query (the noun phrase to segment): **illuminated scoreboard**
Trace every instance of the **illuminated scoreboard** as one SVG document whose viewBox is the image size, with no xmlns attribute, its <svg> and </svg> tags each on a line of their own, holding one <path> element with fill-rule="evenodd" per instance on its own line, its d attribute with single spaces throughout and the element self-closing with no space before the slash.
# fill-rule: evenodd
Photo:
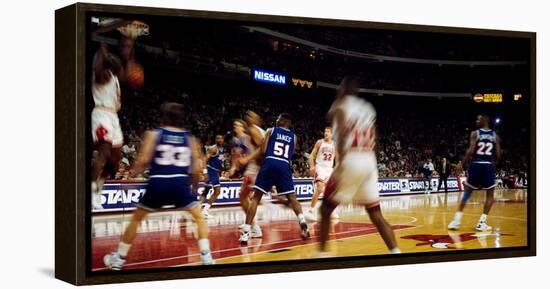
<svg viewBox="0 0 550 289">
<path fill-rule="evenodd" d="M 473 95 L 473 100 L 477 103 L 502 103 L 503 101 L 503 94 L 501 93 L 488 93 L 480 94 L 482 93 L 478 93 Z"/>
</svg>

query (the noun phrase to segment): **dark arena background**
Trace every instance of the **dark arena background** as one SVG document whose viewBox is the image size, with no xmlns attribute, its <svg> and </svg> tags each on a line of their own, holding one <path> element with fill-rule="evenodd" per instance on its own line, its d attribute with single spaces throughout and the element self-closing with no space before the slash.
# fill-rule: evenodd
<svg viewBox="0 0 550 289">
<path fill-rule="evenodd" d="M 161 102 L 174 101 L 184 104 L 186 127 L 206 146 L 213 145 L 216 134 L 223 134 L 225 162 L 221 173 L 222 191 L 208 218 L 212 252 L 217 264 L 315 258 L 318 240 L 318 223 L 311 221 L 312 238 L 304 241 L 297 237 L 299 232 L 293 212 L 276 202 L 277 196 L 265 196 L 258 210 L 258 221 L 265 236 L 261 239 L 253 239 L 246 247 L 239 244 L 239 226 L 244 220 L 244 213 L 238 204 L 241 176 L 229 174 L 233 144 L 232 120 L 244 117 L 246 111 L 251 110 L 262 116 L 264 129 L 272 127 L 278 114 L 285 111 L 291 115 L 298 143 L 291 162 L 296 192 L 304 211 L 309 207 L 314 188 L 308 165 L 309 155 L 328 124 L 326 114 L 334 99 L 337 85 L 347 74 L 357 75 L 361 82 L 360 96 L 372 103 L 377 111 L 376 127 L 377 131 L 376 150 L 382 211 L 395 232 L 402 253 L 527 246 L 527 186 L 529 139 L 529 40 L 497 37 L 405 31 L 340 29 L 323 27 L 249 23 L 194 19 L 137 17 L 149 27 L 148 35 L 139 36 L 134 45 L 134 57 L 144 68 L 144 85 L 135 88 L 121 81 L 121 109 L 118 113 L 125 138 L 119 170 L 112 173 L 102 192 L 103 209 L 92 211 L 92 271 L 105 270 L 103 256 L 115 250 L 136 203 L 144 192 L 147 173 L 131 179 L 128 172 L 134 161 L 145 131 L 159 126 Z M 158 268 L 199 264 L 199 254 L 196 238 L 196 226 L 188 213 L 167 209 L 150 215 L 142 223 L 126 264 L 126 269 Z M 463 226 L 459 231 L 447 231 L 462 193 L 462 182 L 466 176 L 461 164 L 478 114 L 489 114 L 492 127 L 501 138 L 502 156 L 497 165 L 496 201 L 487 221 L 494 227 L 491 231 L 478 232 L 473 228 L 482 209 L 485 196 L 483 192 L 474 192 L 464 213 Z M 350 205 L 337 208 L 339 218 L 332 221 L 330 246 L 333 256 L 349 256 L 385 254 L 387 249 L 363 208 Z M 120 31 L 111 30 L 90 34 L 89 54 L 92 58 L 101 41 L 109 44 L 109 50 L 116 55 L 119 50 Z M 447 192 L 438 187 L 438 166 L 444 156 L 452 163 Z M 109 17 L 92 17 L 91 26 L 96 32 Z M 436 169 L 428 181 L 423 177 L 425 164 L 431 162 Z"/>
</svg>

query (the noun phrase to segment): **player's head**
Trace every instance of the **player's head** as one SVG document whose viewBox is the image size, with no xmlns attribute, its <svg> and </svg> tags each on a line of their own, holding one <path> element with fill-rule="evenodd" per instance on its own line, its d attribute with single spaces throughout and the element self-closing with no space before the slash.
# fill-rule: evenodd
<svg viewBox="0 0 550 289">
<path fill-rule="evenodd" d="M 262 121 L 260 116 L 256 113 L 254 111 L 248 110 L 245 115 L 245 121 L 246 121 L 248 125 L 255 125 L 260 126 Z"/>
<path fill-rule="evenodd" d="M 490 119 L 488 115 L 482 114 L 477 116 L 476 123 L 477 127 L 481 128 L 488 127 L 489 127 L 489 125 Z"/>
<path fill-rule="evenodd" d="M 358 95 L 360 86 L 360 83 L 358 78 L 350 75 L 351 76 L 346 76 L 341 82 L 337 89 L 336 98 L 340 98 L 346 95 Z"/>
<path fill-rule="evenodd" d="M 244 134 L 247 130 L 247 126 L 246 122 L 241 119 L 235 119 L 233 123 L 233 130 L 236 136 L 240 136 Z"/>
<path fill-rule="evenodd" d="M 166 102 L 161 105 L 161 117 L 162 125 L 165 126 L 179 127 L 183 127 L 184 112 L 183 105 L 178 103 L 172 102 Z"/>
<path fill-rule="evenodd" d="M 327 141 L 331 139 L 332 135 L 332 131 L 330 126 L 326 126 L 324 130 L 324 139 L 327 140 Z"/>
<path fill-rule="evenodd" d="M 282 113 L 277 117 L 276 121 L 276 125 L 278 126 L 287 128 L 290 127 L 291 123 L 291 118 L 289 114 L 287 113 Z"/>
<path fill-rule="evenodd" d="M 216 145 L 221 146 L 224 144 L 224 136 L 220 134 L 217 134 L 215 138 Z"/>
</svg>

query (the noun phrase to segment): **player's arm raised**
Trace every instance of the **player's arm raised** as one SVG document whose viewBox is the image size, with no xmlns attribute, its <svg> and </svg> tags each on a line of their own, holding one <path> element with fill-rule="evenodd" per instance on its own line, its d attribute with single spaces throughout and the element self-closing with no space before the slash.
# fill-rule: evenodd
<svg viewBox="0 0 550 289">
<path fill-rule="evenodd" d="M 146 131 L 141 145 L 141 149 L 139 153 L 133 166 L 130 171 L 130 176 L 133 177 L 143 172 L 149 165 L 153 156 L 157 137 L 157 133 L 154 131 Z"/>
<path fill-rule="evenodd" d="M 314 147 L 311 152 L 308 161 L 308 163 L 310 171 L 310 176 L 314 177 L 315 175 L 315 163 L 319 149 L 321 144 L 321 140 L 319 140 L 315 143 Z"/>
<path fill-rule="evenodd" d="M 466 152 L 463 161 L 463 168 L 467 168 L 472 157 L 476 148 L 477 138 L 477 133 L 476 131 L 472 131 L 470 135 L 470 143 L 469 147 Z"/>
<path fill-rule="evenodd" d="M 251 126 L 249 130 L 251 138 L 252 141 L 255 146 L 259 146 L 262 144 L 264 137 L 264 136 L 260 131 L 260 130 L 253 126 Z"/>
</svg>

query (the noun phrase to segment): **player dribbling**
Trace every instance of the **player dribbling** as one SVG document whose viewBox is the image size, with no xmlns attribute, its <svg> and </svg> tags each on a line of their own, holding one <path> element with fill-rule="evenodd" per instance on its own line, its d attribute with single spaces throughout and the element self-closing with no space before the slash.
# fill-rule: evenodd
<svg viewBox="0 0 550 289">
<path fill-rule="evenodd" d="M 233 124 L 233 130 L 236 138 L 235 141 L 236 147 L 234 150 L 234 157 L 236 161 L 235 166 L 232 170 L 238 170 L 243 172 L 243 181 L 241 185 L 239 197 L 241 206 L 246 215 L 250 202 L 250 194 L 252 191 L 252 187 L 256 180 L 257 175 L 259 171 L 259 166 L 255 160 L 251 161 L 246 157 L 251 155 L 256 151 L 263 140 L 263 135 L 259 134 L 254 138 L 246 133 L 250 131 L 247 123 L 240 119 L 236 119 Z M 253 219 L 250 237 L 255 238 L 261 238 L 263 235 L 260 227 L 254 219 Z M 239 227 L 241 230 L 245 223 Z M 255 132 L 251 132 L 252 135 Z M 257 141 L 258 145 L 255 144 Z"/>
</svg>

